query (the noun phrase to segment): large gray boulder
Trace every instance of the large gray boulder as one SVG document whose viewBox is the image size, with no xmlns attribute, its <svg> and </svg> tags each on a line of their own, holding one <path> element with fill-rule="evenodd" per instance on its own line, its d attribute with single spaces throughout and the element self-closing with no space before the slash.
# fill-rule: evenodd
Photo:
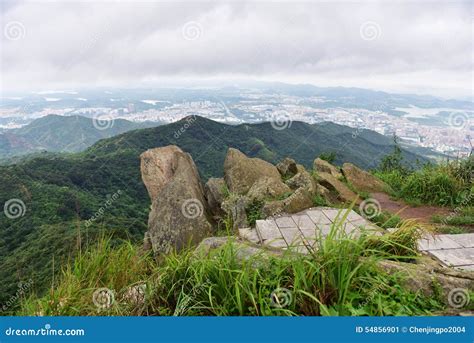
<svg viewBox="0 0 474 343">
<path fill-rule="evenodd" d="M 190 155 L 174 145 L 161 148 L 151 149 L 141 154 L 141 169 L 142 177 L 152 201 L 151 209 L 148 222 L 148 230 L 146 234 L 147 244 L 151 245 L 155 255 L 165 254 L 175 249 L 179 250 L 190 245 L 198 244 L 204 238 L 212 234 L 213 228 L 198 171 Z"/>
<path fill-rule="evenodd" d="M 256 158 L 250 158 L 236 149 L 230 148 L 228 151 L 224 164 L 224 178 L 230 192 L 245 195 L 250 189 L 256 181 L 265 177 L 281 181 L 280 174 L 275 166 L 263 160 Z"/>
</svg>

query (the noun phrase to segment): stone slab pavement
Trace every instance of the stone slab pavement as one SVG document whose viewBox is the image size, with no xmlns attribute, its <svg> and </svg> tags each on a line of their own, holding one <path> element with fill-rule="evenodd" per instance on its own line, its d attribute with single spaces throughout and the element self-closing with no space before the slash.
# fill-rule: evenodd
<svg viewBox="0 0 474 343">
<path fill-rule="evenodd" d="M 335 224 L 343 225 L 345 234 L 355 238 L 365 232 L 380 235 L 386 232 L 352 210 L 323 207 L 309 209 L 295 214 L 287 214 L 256 221 L 256 228 L 239 229 L 240 236 L 256 244 L 275 249 L 291 249 L 296 252 L 309 253 L 316 245 L 318 241 L 322 240 L 330 233 L 331 227 Z M 419 241 L 419 250 L 432 256 L 446 266 L 469 270 L 474 270 L 474 234 L 460 234 L 456 235 L 443 235 L 427 236 Z"/>
</svg>

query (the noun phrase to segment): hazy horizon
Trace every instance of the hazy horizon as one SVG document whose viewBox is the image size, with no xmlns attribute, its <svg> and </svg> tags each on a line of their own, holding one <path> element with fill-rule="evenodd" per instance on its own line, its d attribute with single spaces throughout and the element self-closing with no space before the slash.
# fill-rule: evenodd
<svg viewBox="0 0 474 343">
<path fill-rule="evenodd" d="M 2 1 L 0 19 L 3 32 L 0 45 L 1 61 L 1 88 L 4 92 L 106 87 L 122 88 L 171 87 L 177 84 L 219 82 L 230 80 L 250 80 L 314 85 L 320 87 L 354 87 L 396 93 L 430 95 L 445 98 L 468 99 L 473 97 L 472 57 L 473 49 L 473 18 L 472 3 L 468 1 L 435 2 L 419 1 L 296 2 L 207 2 L 183 1 L 172 3 L 160 1 L 119 2 L 57 1 Z"/>
</svg>

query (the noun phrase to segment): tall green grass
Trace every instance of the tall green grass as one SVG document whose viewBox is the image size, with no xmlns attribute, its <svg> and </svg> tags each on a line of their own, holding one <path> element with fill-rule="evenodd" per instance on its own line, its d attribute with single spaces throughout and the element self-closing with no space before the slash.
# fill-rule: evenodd
<svg viewBox="0 0 474 343">
<path fill-rule="evenodd" d="M 407 200 L 408 202 L 420 204 L 420 203 L 444 206 L 474 206 L 474 186 L 473 182 L 474 172 L 474 158 L 469 158 L 465 160 L 448 162 L 435 165 L 431 164 L 426 165 L 420 169 L 412 171 L 395 169 L 387 170 L 379 170 L 374 173 L 384 181 L 394 190 L 392 195 Z"/>
<path fill-rule="evenodd" d="M 105 239 L 98 242 L 96 247 L 81 255 L 64 269 L 60 279 L 45 296 L 39 298 L 32 296 L 24 301 L 19 314 L 26 315 L 212 315 L 220 316 L 247 315 L 412 315 L 429 314 L 442 308 L 441 302 L 402 288 L 401 276 L 388 275 L 377 267 L 377 261 L 384 259 L 416 259 L 416 241 L 420 232 L 418 227 L 409 223 L 392 234 L 376 237 L 369 232 L 358 237 L 346 234 L 342 225 L 347 213 L 342 215 L 340 223 L 334 225 L 326 238 L 318 240 L 314 247 L 308 246 L 308 255 L 302 255 L 289 252 L 279 257 L 256 255 L 241 259 L 236 243 L 231 240 L 219 248 L 204 254 L 198 253 L 192 249 L 168 255 L 157 261 L 128 243 L 112 249 L 109 240 Z M 103 286 L 112 290 L 115 299 L 108 308 L 98 308 L 92 301 L 94 292 Z M 142 301 L 131 301 L 127 296 L 131 286 L 142 285 L 146 291 Z"/>
</svg>

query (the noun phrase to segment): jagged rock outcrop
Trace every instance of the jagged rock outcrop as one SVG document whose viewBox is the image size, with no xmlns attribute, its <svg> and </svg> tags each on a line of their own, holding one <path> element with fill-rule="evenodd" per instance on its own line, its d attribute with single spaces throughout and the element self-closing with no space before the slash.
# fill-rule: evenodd
<svg viewBox="0 0 474 343">
<path fill-rule="evenodd" d="M 145 237 L 148 241 L 145 245 L 149 244 L 156 255 L 170 252 L 174 249 L 179 250 L 191 244 L 197 244 L 212 233 L 213 227 L 198 171 L 190 155 L 174 145 L 148 150 L 141 155 L 141 172 L 143 181 L 151 198 L 152 202 L 148 223 L 148 230 Z"/>
<path fill-rule="evenodd" d="M 340 169 L 334 166 L 328 162 L 319 158 L 316 158 L 313 163 L 313 169 L 318 172 L 327 173 L 338 179 L 342 177 L 342 173 L 341 173 Z"/>
<path fill-rule="evenodd" d="M 237 149 L 229 148 L 224 164 L 224 179 L 227 186 L 232 193 L 243 195 L 247 193 L 256 181 L 263 178 L 270 178 L 281 181 L 280 174 L 275 166 L 263 160 L 256 158 L 249 158 L 238 150 Z"/>
<path fill-rule="evenodd" d="M 287 157 L 277 164 L 276 166 L 278 170 L 283 178 L 289 178 L 295 175 L 298 171 L 297 165 L 295 161 L 295 160 L 292 159 Z"/>
<path fill-rule="evenodd" d="M 347 181 L 351 183 L 356 189 L 360 191 L 371 192 L 381 192 L 388 187 L 385 183 L 373 175 L 357 167 L 351 163 L 344 163 L 342 169 L 343 174 Z"/>
<path fill-rule="evenodd" d="M 342 182 L 332 175 L 321 171 L 318 175 L 318 183 L 323 186 L 336 196 L 339 201 L 347 203 L 350 203 L 355 200 L 358 205 L 361 201 L 360 197 L 351 190 Z"/>
</svg>

